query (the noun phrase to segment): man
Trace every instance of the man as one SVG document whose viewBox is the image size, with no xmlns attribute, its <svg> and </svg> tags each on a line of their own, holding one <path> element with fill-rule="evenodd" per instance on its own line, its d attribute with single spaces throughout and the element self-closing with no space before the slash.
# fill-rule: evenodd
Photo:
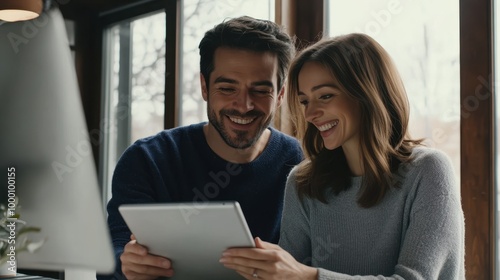
<svg viewBox="0 0 500 280">
<path fill-rule="evenodd" d="M 301 148 L 295 139 L 269 127 L 277 108 L 281 105 L 284 95 L 283 85 L 289 63 L 294 54 L 294 45 L 289 36 L 273 22 L 244 17 L 240 17 L 223 22 L 207 32 L 199 45 L 201 59 L 200 64 L 201 72 L 200 79 L 203 98 L 207 102 L 208 122 L 163 131 L 155 136 L 139 140 L 126 150 L 117 164 L 112 183 L 113 195 L 108 205 L 108 220 L 117 259 L 117 276 L 120 269 L 127 279 L 155 279 L 161 276 L 173 276 L 175 268 L 168 259 L 148 254 L 147 249 L 137 243 L 118 212 L 118 205 L 134 203 L 183 202 L 202 202 L 212 200 L 235 200 L 239 202 L 249 225 L 252 235 L 274 243 L 278 241 L 285 181 L 289 172 L 302 158 Z"/>
</svg>

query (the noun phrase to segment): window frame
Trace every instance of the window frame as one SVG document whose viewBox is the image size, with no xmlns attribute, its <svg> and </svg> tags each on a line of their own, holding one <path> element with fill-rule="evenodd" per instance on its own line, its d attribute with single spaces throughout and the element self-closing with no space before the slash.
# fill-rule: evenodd
<svg viewBox="0 0 500 280">
<path fill-rule="evenodd" d="M 174 0 L 153 0 L 133 3 L 100 13 L 98 16 L 101 49 L 103 54 L 99 62 L 101 65 L 101 99 L 99 104 L 101 120 L 98 125 L 101 139 L 98 152 L 99 180 L 101 187 L 101 192 L 104 206 L 106 205 L 109 198 L 109 182 L 112 175 L 108 167 L 109 156 L 108 151 L 109 146 L 106 130 L 109 125 L 106 121 L 108 118 L 108 103 L 109 97 L 107 93 L 108 71 L 104 57 L 110 53 L 105 49 L 106 31 L 109 27 L 122 21 L 129 21 L 155 12 L 162 11 L 165 13 L 166 20 L 166 32 L 165 36 L 166 40 L 165 59 L 164 114 L 163 129 L 173 128 L 178 125 L 179 95 L 178 84 L 177 80 L 179 75 L 178 67 L 179 23 L 178 1 Z M 118 124 L 122 127 L 120 134 L 124 138 L 119 141 L 123 145 L 129 146 L 130 130 L 130 115 Z M 124 101 L 130 103 L 130 97 Z M 128 123 L 129 129 L 123 129 Z"/>
<path fill-rule="evenodd" d="M 467 108 L 466 102 L 472 97 L 476 97 L 476 91 L 480 85 L 491 90 L 490 97 L 477 101 L 477 108 L 461 117 L 460 135 L 461 139 L 461 190 L 466 232 L 465 245 L 466 279 L 495 279 L 496 261 L 496 237 L 495 220 L 497 216 L 496 212 L 495 167 L 494 157 L 495 153 L 494 140 L 494 96 L 493 45 L 493 0 L 460 0 L 460 54 L 461 84 L 461 108 Z M 478 78 L 485 77 L 488 85 L 483 85 Z"/>
<path fill-rule="evenodd" d="M 180 26 L 179 19 L 179 1 L 175 0 L 152 0 L 148 1 L 137 2 L 108 11 L 100 13 L 101 33 L 110 25 L 125 20 L 129 20 L 133 18 L 163 9 L 166 15 L 166 40 L 165 94 L 165 105 L 164 128 L 172 128 L 178 125 L 178 112 L 179 108 L 178 103 L 179 97 L 178 87 L 179 65 L 178 57 L 179 35 Z"/>
</svg>

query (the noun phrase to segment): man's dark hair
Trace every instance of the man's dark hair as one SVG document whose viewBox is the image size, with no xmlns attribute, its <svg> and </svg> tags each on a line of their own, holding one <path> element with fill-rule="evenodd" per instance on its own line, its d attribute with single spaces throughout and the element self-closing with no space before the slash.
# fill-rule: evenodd
<svg viewBox="0 0 500 280">
<path fill-rule="evenodd" d="M 220 47 L 225 47 L 248 50 L 259 52 L 269 52 L 277 55 L 278 61 L 278 90 L 283 85 L 289 64 L 295 53 L 294 43 L 290 36 L 284 31 L 284 29 L 272 21 L 257 19 L 247 16 L 243 16 L 225 21 L 217 25 L 212 29 L 206 32 L 199 45 L 200 53 L 200 70 L 205 78 L 208 87 L 211 72 L 214 70 L 214 54 L 216 49 Z"/>
</svg>

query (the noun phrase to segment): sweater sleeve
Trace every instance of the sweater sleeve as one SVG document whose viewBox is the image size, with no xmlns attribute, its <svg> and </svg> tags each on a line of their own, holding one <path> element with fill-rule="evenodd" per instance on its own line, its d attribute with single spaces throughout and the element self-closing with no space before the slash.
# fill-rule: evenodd
<svg viewBox="0 0 500 280">
<path fill-rule="evenodd" d="M 279 245 L 288 252 L 298 261 L 309 266 L 311 263 L 311 250 L 309 218 L 307 210 L 304 205 L 300 200 L 297 194 L 295 179 L 295 168 L 293 168 L 287 180 L 285 191 L 284 205 L 281 226 Z"/>
<path fill-rule="evenodd" d="M 320 268 L 318 280 L 382 279 L 404 279 L 408 280 L 417 279 L 465 279 L 464 262 L 464 217 L 461 205 L 459 189 L 456 183 L 452 168 L 448 158 L 441 152 L 435 151 L 426 155 L 417 162 L 409 164 L 408 173 L 415 172 L 415 176 L 408 176 L 418 180 L 415 190 L 409 194 L 408 199 L 412 200 L 410 218 L 407 229 L 402 241 L 398 263 L 395 268 L 395 273 L 389 277 L 378 275 L 359 275 L 351 276 L 330 271 Z"/>
<path fill-rule="evenodd" d="M 461 205 L 460 190 L 455 178 L 451 163 L 444 153 L 435 150 L 422 158 L 421 162 L 414 164 L 414 168 L 420 172 L 416 177 L 419 181 L 414 195 L 410 194 L 409 199 L 413 199 L 412 210 L 410 216 L 409 226 L 402 245 L 399 261 L 395 271 L 409 279 L 463 279 L 465 274 L 464 267 L 464 247 L 465 233 L 464 216 Z"/>
</svg>

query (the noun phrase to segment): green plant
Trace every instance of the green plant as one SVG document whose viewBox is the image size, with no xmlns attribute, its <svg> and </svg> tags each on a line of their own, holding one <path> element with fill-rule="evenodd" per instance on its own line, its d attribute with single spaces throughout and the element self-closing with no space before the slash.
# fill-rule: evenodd
<svg viewBox="0 0 500 280">
<path fill-rule="evenodd" d="M 16 258 L 18 253 L 25 251 L 32 253 L 39 249 L 45 241 L 45 239 L 37 241 L 30 240 L 26 234 L 30 232 L 40 232 L 41 228 L 28 226 L 26 222 L 20 219 L 19 211 L 21 207 L 18 204 L 18 199 L 16 198 L 14 203 L 14 207 L 7 208 L 4 204 L 0 204 L 0 265 L 9 260 L 9 256 L 12 255 L 13 247 Z M 16 209 L 13 212 L 12 209 Z"/>
</svg>

